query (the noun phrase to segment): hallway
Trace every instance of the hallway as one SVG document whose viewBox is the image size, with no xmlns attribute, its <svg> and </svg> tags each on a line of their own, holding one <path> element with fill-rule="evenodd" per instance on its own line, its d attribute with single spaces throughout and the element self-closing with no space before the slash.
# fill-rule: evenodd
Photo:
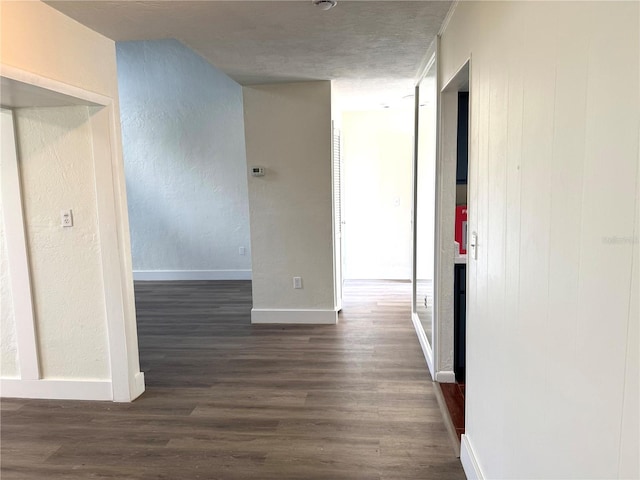
<svg viewBox="0 0 640 480">
<path fill-rule="evenodd" d="M 251 302 L 251 282 L 153 282 L 136 284 L 141 365 L 146 377 L 147 391 L 133 404 L 2 399 L 2 478 L 238 479 L 463 479 L 464 475 L 444 425 L 420 347 L 410 319 L 410 283 L 352 282 L 345 287 L 344 311 L 337 326 L 251 326 L 249 322 Z"/>
</svg>

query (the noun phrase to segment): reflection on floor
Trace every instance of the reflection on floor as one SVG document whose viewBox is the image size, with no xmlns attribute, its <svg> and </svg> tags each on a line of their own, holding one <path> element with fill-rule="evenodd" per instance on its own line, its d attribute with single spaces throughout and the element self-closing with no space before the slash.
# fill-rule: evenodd
<svg viewBox="0 0 640 480">
<path fill-rule="evenodd" d="M 432 341 L 433 289 L 433 281 L 430 279 L 418 279 L 416 282 L 416 311 L 430 345 L 433 345 Z"/>
<path fill-rule="evenodd" d="M 465 431 L 465 384 L 461 383 L 440 383 L 439 385 L 441 390 L 452 422 L 459 440 Z"/>
</svg>

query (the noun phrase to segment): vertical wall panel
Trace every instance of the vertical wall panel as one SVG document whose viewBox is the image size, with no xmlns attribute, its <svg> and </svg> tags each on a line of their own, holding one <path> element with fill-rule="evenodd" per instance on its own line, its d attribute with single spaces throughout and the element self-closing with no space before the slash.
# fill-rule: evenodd
<svg viewBox="0 0 640 480">
<path fill-rule="evenodd" d="M 638 128 L 638 12 L 631 18 L 632 12 L 620 7 L 613 9 L 606 5 L 596 4 L 592 9 L 593 25 L 616 25 L 613 29 L 593 28 L 589 51 L 584 166 L 583 211 L 579 249 L 581 253 L 580 261 L 578 329 L 576 333 L 577 353 L 584 375 L 578 389 L 586 408 L 593 414 L 592 428 L 600 433 L 600 439 L 591 438 L 584 444 L 584 454 L 591 456 L 600 455 L 607 473 L 617 467 L 617 453 L 619 446 L 620 425 L 611 423 L 608 418 L 598 413 L 615 405 L 619 409 L 621 405 L 625 355 L 622 345 L 626 343 L 632 248 L 631 242 L 618 242 L 615 238 L 630 238 L 633 234 L 633 220 L 636 183 Z"/>
<path fill-rule="evenodd" d="M 634 234 L 632 238 L 633 245 L 631 295 L 629 307 L 628 326 L 628 337 L 626 349 L 625 381 L 624 388 L 621 442 L 619 460 L 620 467 L 619 472 L 619 478 L 631 478 L 638 477 L 640 472 L 640 457 L 638 453 L 640 430 L 640 380 L 640 294 L 640 251 L 639 247 L 640 225 L 640 169 L 638 170 L 636 184 L 635 221 Z"/>
<path fill-rule="evenodd" d="M 479 261 L 470 263 L 467 346 L 467 437 L 486 478 L 613 478 L 618 475 L 637 476 L 638 427 L 637 400 L 638 287 L 632 281 L 633 250 L 637 189 L 639 108 L 638 95 L 638 3 L 460 2 L 441 40 L 442 79 L 447 79 L 472 55 L 472 73 L 470 229 L 479 232 Z"/>
<path fill-rule="evenodd" d="M 525 18 L 521 11 L 511 17 L 508 31 L 503 34 L 513 40 L 505 45 L 508 98 L 507 113 L 507 149 L 505 169 L 506 184 L 505 189 L 505 306 L 505 321 L 503 327 L 504 334 L 513 338 L 520 334 L 518 321 L 520 282 L 520 253 L 521 193 L 522 126 L 524 92 L 524 73 L 526 62 L 522 53 L 524 42 L 522 34 Z M 513 429 L 510 419 L 520 414 L 520 406 L 514 395 L 519 395 L 515 391 L 513 395 L 503 395 L 500 399 L 496 399 L 502 410 L 496 410 L 497 423 L 501 428 L 495 444 L 497 448 L 503 450 L 513 443 L 520 433 Z M 502 382 L 506 383 L 520 375 L 519 364 L 514 361 L 519 351 L 518 342 L 503 342 L 504 356 L 501 360 L 504 367 Z M 503 456 L 499 461 L 498 471 L 508 471 L 515 460 L 512 456 Z"/>
<path fill-rule="evenodd" d="M 0 198 L 0 339 L 0 378 L 17 378 L 19 375 L 18 354 L 17 350 L 18 346 L 16 331 L 15 315 L 8 254 L 7 250 L 5 218 L 1 195 Z M 15 146 L 9 144 L 13 138 L 13 124 L 11 112 L 3 110 L 1 119 L 2 153 L 0 157 L 0 165 L 4 162 L 11 161 L 16 162 Z"/>
<path fill-rule="evenodd" d="M 551 199 L 549 270 L 549 302 L 547 331 L 555 333 L 548 336 L 548 346 L 546 364 L 548 393 L 544 408 L 551 409 L 558 398 L 564 403 L 580 403 L 581 399 L 577 392 L 576 377 L 582 367 L 576 360 L 575 336 L 578 319 L 577 287 L 580 268 L 580 251 L 578 247 L 581 219 L 584 214 L 582 207 L 582 161 L 584 153 L 587 75 L 587 57 L 588 39 L 584 28 L 576 28 L 583 19 L 570 21 L 572 28 L 559 28 L 558 33 L 554 106 L 554 130 L 551 177 Z M 558 426 L 557 438 L 565 444 L 565 448 L 550 452 L 556 475 L 570 476 L 571 468 L 565 465 L 563 470 L 559 470 L 564 449 L 574 450 L 573 433 L 581 428 L 579 417 L 569 414 L 553 420 Z M 567 4 L 562 18 L 571 17 L 571 7 Z M 579 451 L 573 451 L 572 455 L 579 455 Z M 560 368 L 563 375 L 557 375 Z"/>
</svg>

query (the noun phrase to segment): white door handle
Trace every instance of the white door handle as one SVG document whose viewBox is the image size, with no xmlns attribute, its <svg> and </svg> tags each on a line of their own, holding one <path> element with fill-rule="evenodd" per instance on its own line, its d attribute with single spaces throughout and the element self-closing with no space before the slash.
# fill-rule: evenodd
<svg viewBox="0 0 640 480">
<path fill-rule="evenodd" d="M 472 232 L 470 239 L 469 245 L 470 247 L 470 253 L 473 260 L 477 260 L 477 256 L 478 236 L 477 232 Z"/>
</svg>

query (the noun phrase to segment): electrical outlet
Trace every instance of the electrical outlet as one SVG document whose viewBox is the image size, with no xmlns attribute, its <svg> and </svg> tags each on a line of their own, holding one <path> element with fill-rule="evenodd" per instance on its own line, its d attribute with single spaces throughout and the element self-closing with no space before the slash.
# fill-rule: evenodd
<svg viewBox="0 0 640 480">
<path fill-rule="evenodd" d="M 243 246 L 239 247 L 239 255 L 244 256 L 246 254 L 246 250 L 245 247 L 241 247 Z"/>
<path fill-rule="evenodd" d="M 302 283 L 302 277 L 293 277 L 293 288 L 296 289 L 301 289 L 303 288 Z"/>
<path fill-rule="evenodd" d="M 67 210 L 63 210 L 60 212 L 61 216 L 61 226 L 64 227 L 72 227 L 73 225 L 73 218 L 72 211 L 73 210 L 69 209 Z"/>
</svg>

